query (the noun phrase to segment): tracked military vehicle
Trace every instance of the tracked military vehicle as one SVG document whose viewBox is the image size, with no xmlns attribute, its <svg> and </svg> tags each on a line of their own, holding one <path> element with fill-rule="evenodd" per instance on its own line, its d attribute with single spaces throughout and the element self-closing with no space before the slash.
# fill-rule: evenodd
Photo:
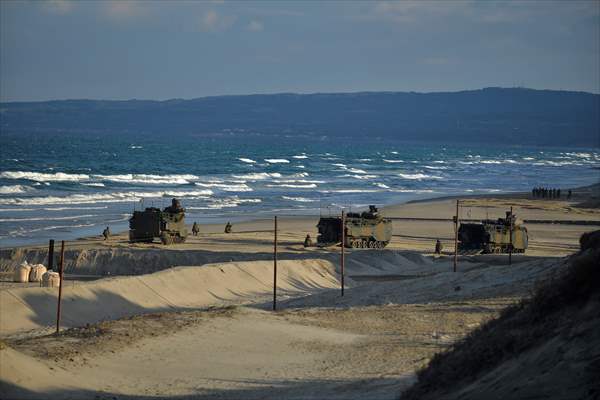
<svg viewBox="0 0 600 400">
<path fill-rule="evenodd" d="M 143 211 L 134 211 L 133 215 L 129 220 L 129 241 L 150 243 L 156 238 L 160 238 L 161 242 L 166 245 L 185 242 L 187 236 L 187 232 L 185 224 L 185 210 L 177 199 L 172 199 L 172 206 L 166 207 L 162 212 L 159 208 L 151 207 L 147 208 Z"/>
<path fill-rule="evenodd" d="M 477 252 L 486 253 L 507 253 L 511 251 L 512 246 L 512 253 L 524 253 L 528 246 L 528 235 L 527 228 L 523 225 L 522 221 L 518 220 L 515 215 L 508 211 L 505 218 L 499 218 L 496 220 L 484 220 L 480 223 L 461 223 L 458 232 L 458 248 L 460 252 L 465 253 Z"/>
<path fill-rule="evenodd" d="M 360 213 L 348 213 L 345 218 L 345 247 L 354 248 L 384 248 L 389 242 L 392 236 L 392 223 L 390 219 L 382 217 L 375 206 L 369 206 L 369 211 Z M 341 217 L 321 217 L 317 226 L 319 234 L 317 238 L 317 244 L 321 246 L 331 245 L 341 243 L 342 237 L 341 231 L 342 223 Z"/>
</svg>

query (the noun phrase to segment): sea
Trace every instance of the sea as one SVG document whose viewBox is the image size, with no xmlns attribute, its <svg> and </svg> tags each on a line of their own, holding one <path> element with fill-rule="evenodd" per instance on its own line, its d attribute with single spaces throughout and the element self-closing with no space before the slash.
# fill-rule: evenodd
<svg viewBox="0 0 600 400">
<path fill-rule="evenodd" d="M 473 144 L 422 143 L 368 138 L 351 138 L 272 136 L 232 134 L 211 136 L 77 135 L 60 132 L 55 135 L 41 134 L 0 135 L 0 247 L 45 243 L 48 239 L 65 240 L 100 234 L 107 225 L 114 232 L 128 229 L 128 219 L 133 211 L 149 207 L 166 207 L 173 198 L 179 198 L 186 209 L 187 222 L 212 223 L 236 222 L 274 216 L 297 216 L 335 214 L 342 208 L 356 210 L 372 204 L 380 206 L 420 199 L 462 194 L 480 194 L 530 190 L 535 186 L 555 187 L 563 190 L 599 182 L 600 173 L 600 149 L 532 147 Z"/>
</svg>

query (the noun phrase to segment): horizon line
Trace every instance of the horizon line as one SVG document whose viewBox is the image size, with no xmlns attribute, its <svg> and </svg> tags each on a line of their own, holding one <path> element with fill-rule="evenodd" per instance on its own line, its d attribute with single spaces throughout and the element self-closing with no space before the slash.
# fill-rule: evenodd
<svg viewBox="0 0 600 400">
<path fill-rule="evenodd" d="M 556 89 L 539 89 L 520 86 L 502 87 L 504 86 L 488 86 L 475 89 L 465 89 L 450 91 L 414 91 L 386 90 L 335 92 L 310 92 L 306 93 L 296 92 L 278 92 L 262 93 L 209 95 L 187 98 L 180 98 L 152 99 L 148 98 L 108 99 L 78 98 L 51 99 L 41 100 L 0 100 L 0 104 L 17 103 L 33 103 L 56 102 L 84 101 L 97 102 L 127 102 L 131 101 L 150 102 L 189 101 L 195 100 L 228 97 L 272 96 L 283 95 L 308 96 L 323 95 L 345 95 L 384 94 L 446 94 L 481 91 L 493 89 L 512 90 L 544 91 L 588 94 L 598 96 L 600 92 L 596 93 L 582 90 Z"/>
</svg>

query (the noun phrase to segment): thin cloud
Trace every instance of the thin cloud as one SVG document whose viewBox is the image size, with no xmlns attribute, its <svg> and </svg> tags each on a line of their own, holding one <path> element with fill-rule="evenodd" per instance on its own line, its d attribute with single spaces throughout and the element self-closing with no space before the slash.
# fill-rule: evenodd
<svg viewBox="0 0 600 400">
<path fill-rule="evenodd" d="M 73 1 L 65 0 L 50 0 L 42 3 L 44 8 L 48 12 L 55 14 L 64 15 L 68 14 L 73 11 L 75 4 Z"/>
<path fill-rule="evenodd" d="M 262 22 L 256 20 L 252 20 L 248 25 L 247 30 L 255 32 L 262 31 L 264 30 L 264 26 Z"/>
<path fill-rule="evenodd" d="M 126 19 L 140 16 L 144 14 L 144 5 L 138 1 L 126 0 L 116 0 L 112 1 L 108 1 L 105 3 L 105 10 L 107 16 L 113 19 Z"/>
<path fill-rule="evenodd" d="M 201 16 L 199 26 L 200 30 L 207 32 L 217 32 L 224 31 L 230 28 L 236 21 L 237 17 L 229 15 L 220 15 L 217 11 L 213 10 L 208 10 Z"/>
</svg>

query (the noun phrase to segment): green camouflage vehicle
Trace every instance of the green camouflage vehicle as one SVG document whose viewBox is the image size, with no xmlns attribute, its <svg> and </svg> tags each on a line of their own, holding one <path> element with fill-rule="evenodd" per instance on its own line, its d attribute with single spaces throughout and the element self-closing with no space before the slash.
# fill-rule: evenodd
<svg viewBox="0 0 600 400">
<path fill-rule="evenodd" d="M 354 248 L 384 248 L 389 242 L 392 236 L 392 221 L 379 215 L 377 208 L 371 205 L 368 212 L 356 213 L 348 213 L 345 218 L 345 247 Z M 317 244 L 321 246 L 333 245 L 341 242 L 341 217 L 321 217 L 317 226 L 319 234 L 317 238 Z"/>
<path fill-rule="evenodd" d="M 185 209 L 181 207 L 180 203 L 177 199 L 173 199 L 171 207 L 166 207 L 162 212 L 159 208 L 151 207 L 147 208 L 143 211 L 134 211 L 133 215 L 129 220 L 129 242 L 142 242 L 149 243 L 153 242 L 154 238 L 160 238 L 161 242 L 166 245 L 185 242 L 187 235 L 187 230 L 185 224 Z"/>
<path fill-rule="evenodd" d="M 524 253 L 528 246 L 528 234 L 527 229 L 520 220 L 509 212 L 506 213 L 506 218 L 499 218 L 496 220 L 484 220 L 480 223 L 461 223 L 458 232 L 458 249 L 463 253 L 473 252 L 492 253 L 506 253 L 510 252 L 512 246 L 512 253 Z M 512 227 L 512 236 L 511 233 L 511 225 Z"/>
</svg>

